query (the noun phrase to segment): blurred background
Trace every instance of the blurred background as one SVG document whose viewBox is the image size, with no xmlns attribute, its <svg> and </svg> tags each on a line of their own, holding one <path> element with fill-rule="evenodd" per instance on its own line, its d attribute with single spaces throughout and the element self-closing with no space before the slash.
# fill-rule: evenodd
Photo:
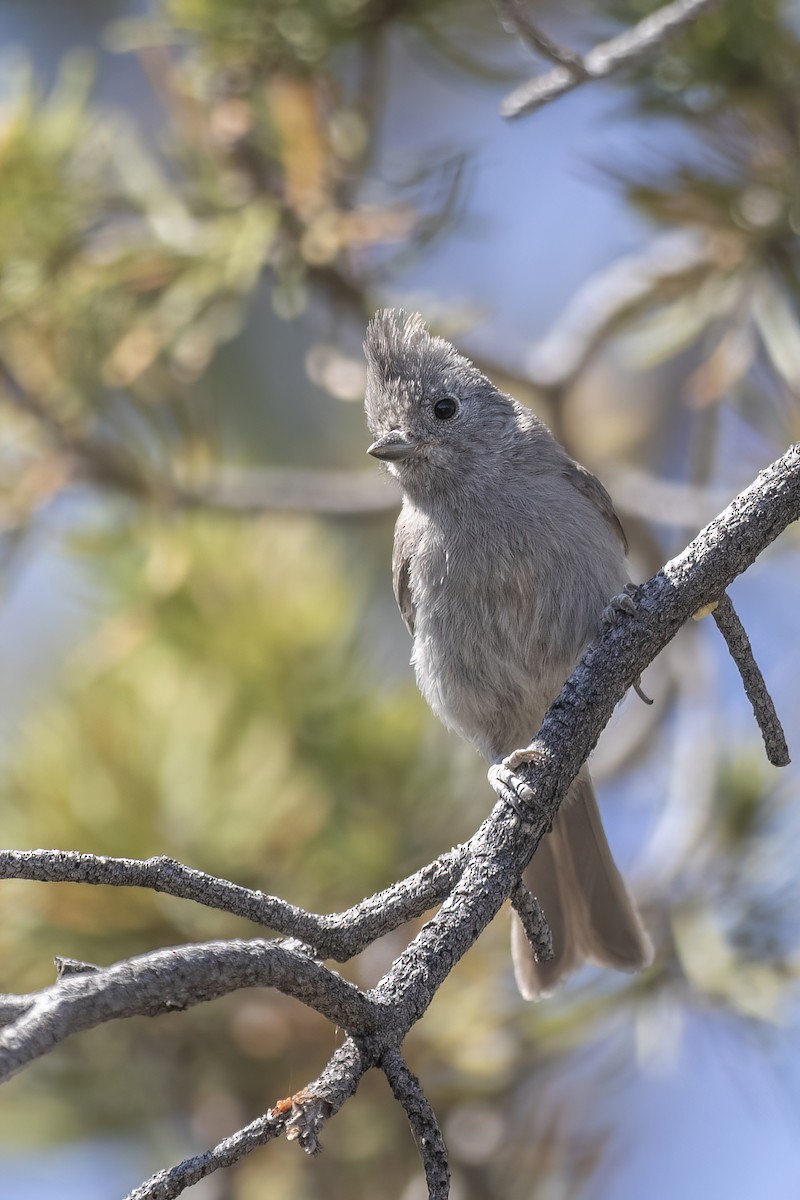
<svg viewBox="0 0 800 1200">
<path fill-rule="evenodd" d="M 725 0 L 634 72 L 583 88 L 511 125 L 497 116 L 501 98 L 539 65 L 481 0 L 4 0 L 0 23 L 0 844 L 140 857 L 161 853 L 320 911 L 344 907 L 415 869 L 473 831 L 493 802 L 480 760 L 441 729 L 416 692 L 389 578 L 394 486 L 364 456 L 362 330 L 379 303 L 413 306 L 548 423 L 573 454 L 605 480 L 630 536 L 634 578 L 649 576 L 800 433 L 800 19 L 789 0 Z M 736 673 L 712 621 L 687 627 L 644 677 L 653 708 L 625 700 L 592 761 L 615 854 L 636 891 L 659 953 L 652 969 L 636 979 L 588 969 L 551 1001 L 526 1006 L 511 979 L 505 911 L 453 973 L 406 1047 L 440 1116 L 451 1151 L 454 1200 L 796 1197 L 800 1192 L 800 921 L 798 772 L 770 768 Z M 340 1037 L 325 1021 L 279 995 L 248 992 L 171 1017 L 106 1026 L 69 1042 L 0 1091 L 0 1192 L 19 1200 L 120 1197 L 153 1171 L 215 1143 L 318 1074 Z M 52 982 L 54 954 L 104 963 L 166 944 L 256 933 L 247 923 L 147 892 L 7 882 L 0 887 L 0 991 L 26 991 Z M 375 1075 L 327 1129 L 319 1158 L 278 1142 L 194 1190 L 204 1200 L 335 1200 L 376 1194 L 418 1200 L 426 1194 L 405 1118 Z M 731 589 L 785 725 L 791 753 L 800 759 L 800 541 L 792 529 Z M 581 51 L 655 8 L 651 0 L 531 3 L 530 13 L 552 36 Z M 344 969 L 362 985 L 376 981 L 414 931 L 403 928 Z"/>
</svg>

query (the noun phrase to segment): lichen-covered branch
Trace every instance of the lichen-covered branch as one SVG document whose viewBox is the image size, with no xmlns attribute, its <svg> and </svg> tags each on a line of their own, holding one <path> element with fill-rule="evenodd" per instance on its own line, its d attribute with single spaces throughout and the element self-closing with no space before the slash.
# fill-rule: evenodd
<svg viewBox="0 0 800 1200">
<path fill-rule="evenodd" d="M 448 894 L 465 861 L 467 846 L 452 848 L 415 873 L 340 913 L 321 915 L 310 913 L 277 897 L 212 876 L 163 855 L 144 860 L 117 858 L 60 850 L 0 851 L 0 880 L 23 879 L 44 882 L 67 882 L 118 887 L 143 887 L 242 917 L 312 948 L 318 957 L 344 962 L 359 953 L 378 938 L 425 913 Z"/>
<path fill-rule="evenodd" d="M 220 1169 L 231 1166 L 249 1153 L 284 1133 L 291 1140 L 296 1140 L 309 1154 L 319 1151 L 319 1134 L 323 1123 L 337 1112 L 342 1105 L 356 1090 L 364 1073 L 373 1063 L 357 1042 L 348 1038 L 335 1053 L 319 1077 L 300 1092 L 277 1102 L 269 1111 L 206 1152 L 189 1158 L 173 1167 L 160 1171 L 128 1195 L 124 1200 L 173 1200 L 200 1180 Z"/>
<path fill-rule="evenodd" d="M 537 899 L 529 890 L 521 879 L 512 891 L 510 897 L 512 904 L 534 953 L 536 961 L 540 963 L 549 961 L 553 956 L 552 934 L 545 915 Z"/>
<path fill-rule="evenodd" d="M 467 864 L 456 886 L 436 916 L 426 924 L 371 995 L 381 1003 L 396 1005 L 409 1028 L 423 1013 L 452 968 L 474 942 L 513 889 L 550 824 L 566 791 L 597 742 L 615 707 L 651 661 L 702 606 L 720 598 L 730 584 L 791 523 L 800 517 L 800 447 L 798 443 L 770 466 L 689 544 L 686 549 L 637 591 L 637 616 L 624 616 L 588 649 L 547 714 L 532 744 L 537 762 L 518 771 L 535 793 L 536 807 L 526 823 L 508 804 L 499 803 L 471 841 Z"/>
<path fill-rule="evenodd" d="M 448 1200 L 450 1178 L 447 1149 L 434 1112 L 425 1095 L 419 1080 L 410 1070 L 399 1051 L 393 1048 L 382 1057 L 381 1064 L 396 1100 L 401 1104 L 409 1120 L 413 1135 L 422 1159 L 428 1188 L 429 1200 Z"/>
<path fill-rule="evenodd" d="M 636 592 L 636 614 L 624 614 L 589 648 L 549 710 L 532 744 L 534 762 L 519 770 L 536 798 L 529 815 L 499 801 L 472 839 L 409 879 L 351 909 L 352 919 L 371 931 L 382 926 L 380 907 L 408 914 L 420 894 L 428 898 L 419 913 L 444 896 L 439 912 L 425 924 L 375 987 L 364 993 L 302 952 L 266 941 L 217 943 L 159 951 L 107 968 L 72 974 L 34 996 L 0 998 L 0 1008 L 11 1022 L 0 1037 L 0 1069 L 8 1076 L 73 1033 L 119 1016 L 163 1012 L 216 997 L 241 986 L 275 986 L 319 1011 L 351 1034 L 316 1081 L 210 1151 L 157 1175 L 128 1200 L 171 1200 L 191 1184 L 283 1132 L 313 1154 L 319 1147 L 320 1128 L 355 1090 L 364 1071 L 381 1063 L 422 1140 L 431 1197 L 447 1197 L 446 1164 L 437 1129 L 421 1090 L 398 1054 L 406 1034 L 424 1013 L 453 966 L 470 948 L 510 895 L 520 904 L 519 878 L 620 699 L 691 616 L 723 599 L 727 588 L 790 523 L 800 518 L 800 443 L 771 465 L 678 555 Z M 313 946 L 323 920 L 274 900 L 159 859 L 143 863 L 39 851 L 0 856 L 0 872 L 7 878 L 81 879 L 131 884 L 138 870 L 140 884 L 226 908 L 227 900 L 265 916 L 259 904 L 273 905 L 269 920 L 290 919 Z"/>
<path fill-rule="evenodd" d="M 308 957 L 263 939 L 210 942 L 155 951 L 98 970 L 64 977 L 51 987 L 28 997 L 26 1007 L 0 1034 L 0 1081 L 5 1080 L 71 1035 L 114 1019 L 140 1015 L 153 1016 L 190 1007 L 242 988 L 260 986 L 273 987 L 303 1002 L 349 1032 L 369 1033 L 377 1026 L 381 1015 L 371 1000 L 352 984 Z"/>
</svg>

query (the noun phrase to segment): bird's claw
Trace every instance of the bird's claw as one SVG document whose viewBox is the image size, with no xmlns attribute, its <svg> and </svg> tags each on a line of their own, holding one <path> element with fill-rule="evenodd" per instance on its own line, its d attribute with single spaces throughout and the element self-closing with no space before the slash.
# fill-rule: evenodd
<svg viewBox="0 0 800 1200">
<path fill-rule="evenodd" d="M 622 592 L 611 599 L 601 615 L 601 620 L 605 630 L 614 624 L 619 614 L 622 613 L 633 616 L 638 616 L 638 610 L 635 598 L 637 588 L 635 584 L 628 582 Z M 652 705 L 654 701 L 641 689 L 641 679 L 637 680 L 632 686 L 637 695 L 645 704 Z"/>
<path fill-rule="evenodd" d="M 490 767 L 488 773 L 489 782 L 499 798 L 508 804 L 522 820 L 529 822 L 534 815 L 543 814 L 547 817 L 549 826 L 550 817 L 546 810 L 538 803 L 535 791 L 515 772 L 519 766 L 536 761 L 538 756 L 536 751 L 522 750 L 514 751 L 504 759 Z"/>
<path fill-rule="evenodd" d="M 620 613 L 636 616 L 638 611 L 636 603 L 634 598 L 637 590 L 636 585 L 632 583 L 627 583 L 622 592 L 612 598 L 601 614 L 602 623 L 606 628 L 613 624 Z"/>
<path fill-rule="evenodd" d="M 539 763 L 542 759 L 542 753 L 538 748 L 532 747 L 525 747 L 513 751 L 502 759 L 500 764 L 510 772 L 515 772 L 520 766 Z"/>
</svg>

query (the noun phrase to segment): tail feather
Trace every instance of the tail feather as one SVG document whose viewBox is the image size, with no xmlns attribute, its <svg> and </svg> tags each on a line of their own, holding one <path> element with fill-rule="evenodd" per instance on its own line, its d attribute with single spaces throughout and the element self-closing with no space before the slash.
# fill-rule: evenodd
<svg viewBox="0 0 800 1200">
<path fill-rule="evenodd" d="M 588 771 L 583 771 L 571 788 L 555 820 L 552 831 L 544 838 L 524 876 L 525 883 L 540 903 L 552 932 L 554 955 L 547 963 L 537 963 L 519 922 L 515 917 L 512 932 L 512 953 L 518 986 L 525 999 L 536 999 L 550 995 L 569 974 L 587 961 L 623 970 L 636 970 L 652 962 L 652 947 L 633 900 L 611 856 Z"/>
</svg>

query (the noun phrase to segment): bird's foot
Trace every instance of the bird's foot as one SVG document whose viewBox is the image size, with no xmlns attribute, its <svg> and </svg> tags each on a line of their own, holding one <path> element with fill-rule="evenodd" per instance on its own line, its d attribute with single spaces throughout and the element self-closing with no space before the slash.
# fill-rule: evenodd
<svg viewBox="0 0 800 1200">
<path fill-rule="evenodd" d="M 601 614 L 601 620 L 604 628 L 607 629 L 616 622 L 617 618 L 621 613 L 637 617 L 638 611 L 635 596 L 638 589 L 636 585 L 628 582 L 620 594 L 613 597 Z M 641 677 L 633 683 L 633 689 L 641 700 L 648 705 L 653 705 L 653 700 L 643 690 L 641 686 Z"/>
<path fill-rule="evenodd" d="M 547 818 L 549 827 L 551 818 L 547 810 L 538 803 L 535 791 L 515 772 L 520 766 L 539 762 L 542 752 L 532 747 L 516 750 L 503 759 L 495 763 L 489 768 L 488 777 L 490 784 L 500 799 L 508 803 L 522 820 L 530 821 L 532 816 L 543 813 Z"/>
<path fill-rule="evenodd" d="M 612 598 L 601 614 L 602 625 L 606 628 L 615 623 L 618 615 L 622 613 L 633 616 L 637 615 L 637 606 L 634 598 L 637 591 L 636 585 L 632 583 L 627 583 L 622 592 Z"/>
</svg>

